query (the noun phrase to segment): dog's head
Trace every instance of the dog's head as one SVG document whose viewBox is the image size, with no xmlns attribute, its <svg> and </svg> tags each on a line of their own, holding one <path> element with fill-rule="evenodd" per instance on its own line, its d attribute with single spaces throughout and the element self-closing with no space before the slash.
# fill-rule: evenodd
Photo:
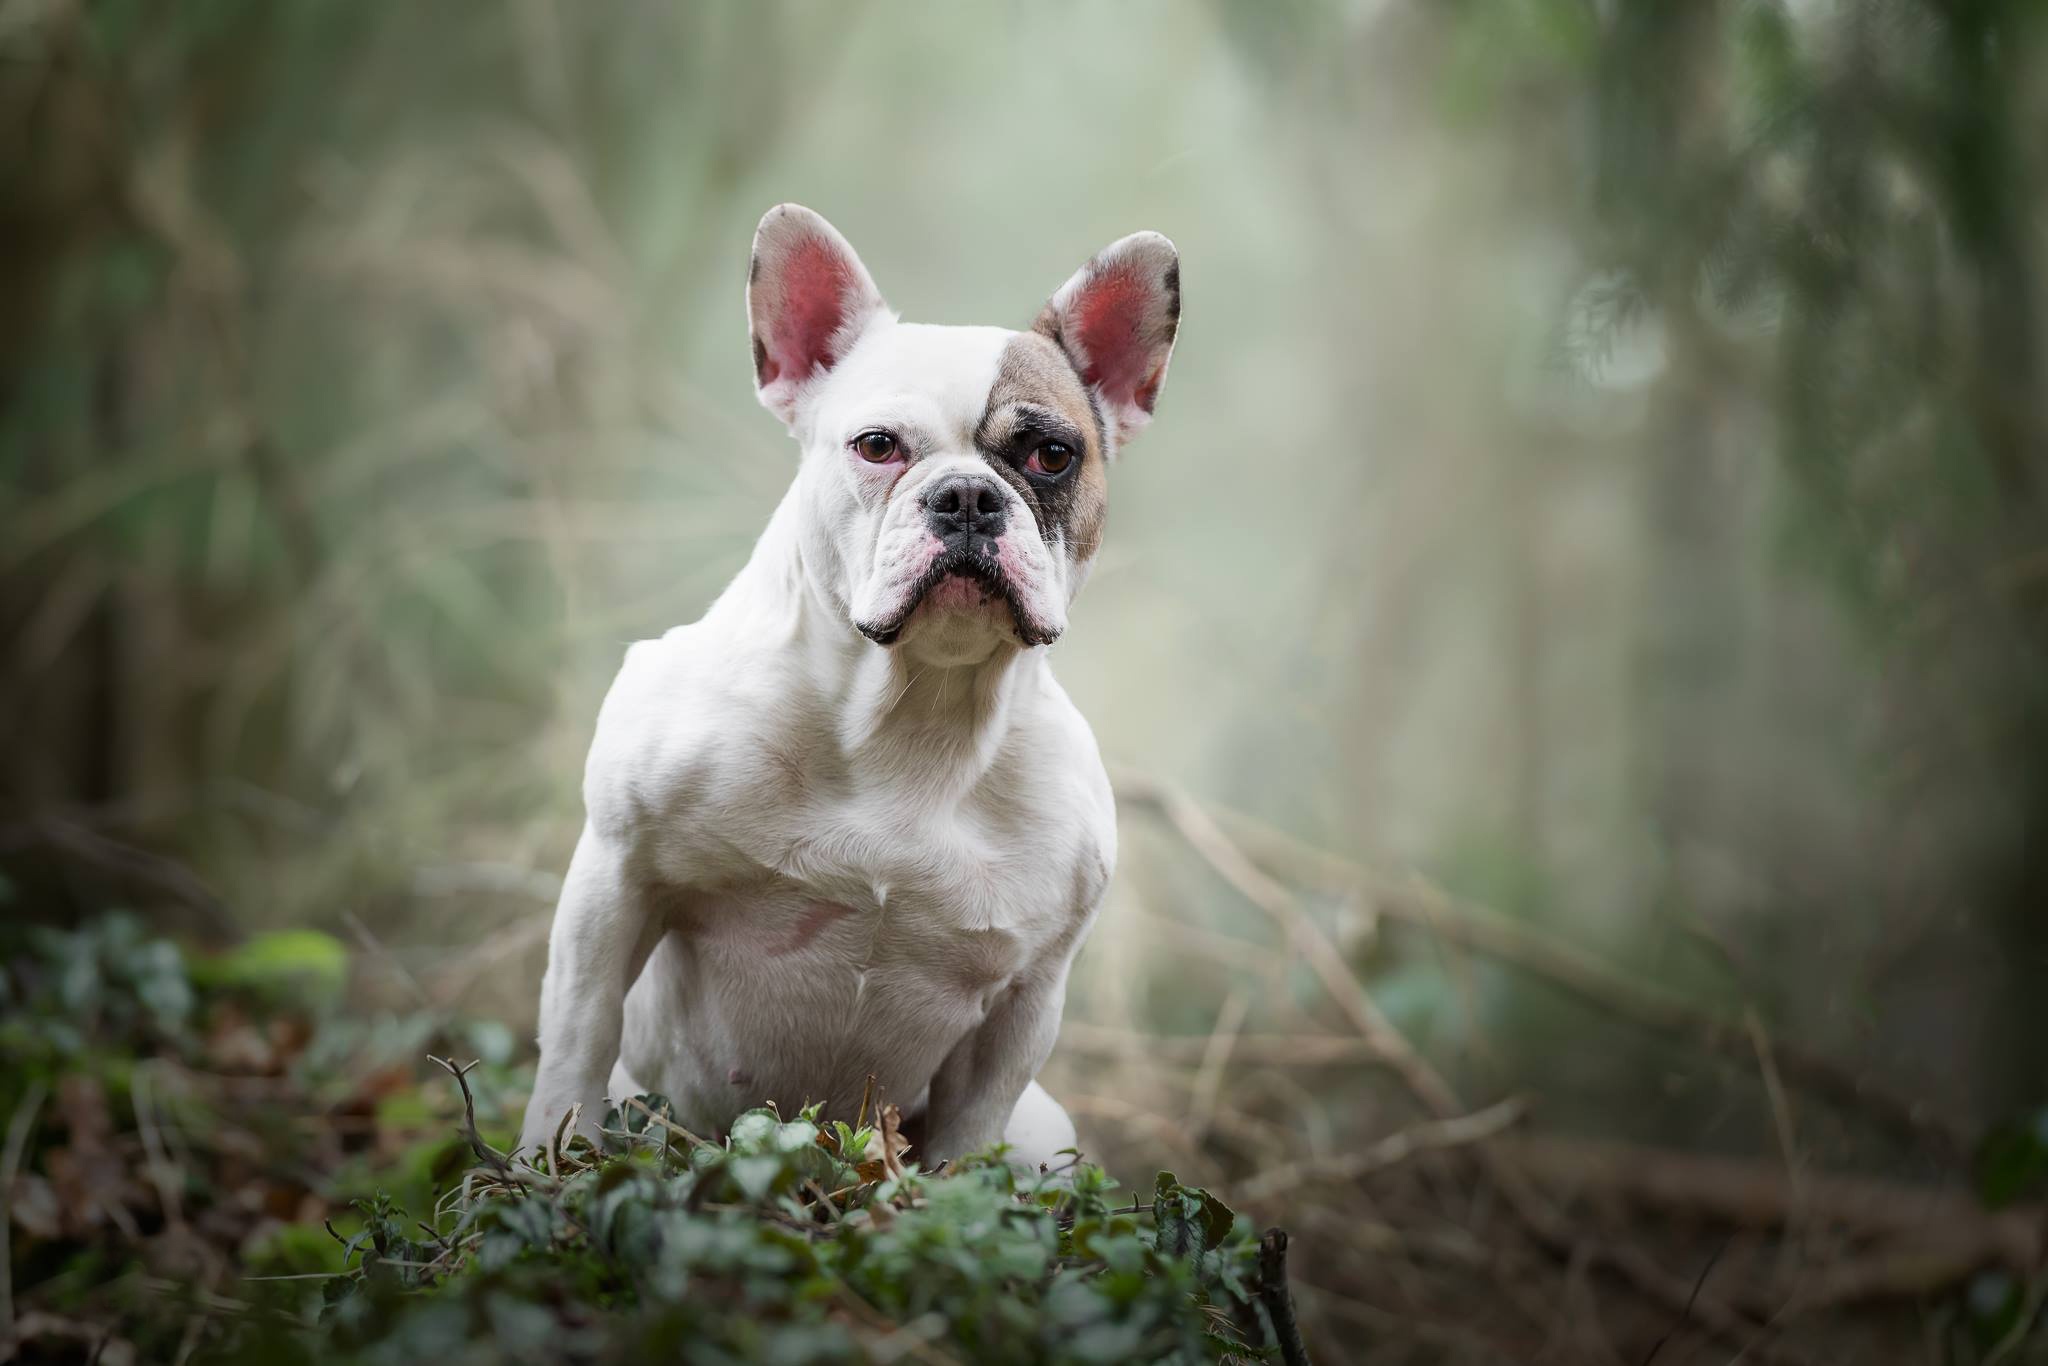
<svg viewBox="0 0 2048 1366">
<path fill-rule="evenodd" d="M 1150 231 L 1123 238 L 1096 255 L 1052 295 L 1030 330 L 905 324 L 887 307 L 856 253 L 827 221 L 801 206 L 782 204 L 765 215 L 756 234 L 747 290 L 758 395 L 789 427 L 804 449 L 797 488 L 806 571 L 868 639 L 943 663 L 983 659 L 1006 640 L 1036 647 L 1057 639 L 1099 543 L 1106 507 L 1108 461 L 1149 419 L 1173 349 L 1179 311 L 1178 257 L 1170 240 Z"/>
</svg>

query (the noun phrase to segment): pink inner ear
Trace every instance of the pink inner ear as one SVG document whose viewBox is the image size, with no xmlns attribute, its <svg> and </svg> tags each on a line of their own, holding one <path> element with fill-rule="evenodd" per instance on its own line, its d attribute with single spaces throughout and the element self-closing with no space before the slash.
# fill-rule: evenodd
<svg viewBox="0 0 2048 1366">
<path fill-rule="evenodd" d="M 1100 388 L 1114 402 L 1133 403 L 1149 413 L 1156 398 L 1159 374 L 1147 366 L 1151 358 L 1142 338 L 1143 323 L 1152 299 L 1150 286 L 1138 270 L 1127 268 L 1106 272 L 1089 281 L 1075 311 L 1075 326 L 1088 366 L 1083 380 Z"/>
<path fill-rule="evenodd" d="M 859 286 L 853 267 L 831 242 L 817 237 L 807 237 L 792 246 L 780 270 L 780 306 L 769 326 L 768 344 L 758 380 L 763 387 L 787 373 L 802 381 L 820 367 L 829 368 L 836 359 L 831 350 L 832 339 L 846 320 L 847 299 Z"/>
</svg>

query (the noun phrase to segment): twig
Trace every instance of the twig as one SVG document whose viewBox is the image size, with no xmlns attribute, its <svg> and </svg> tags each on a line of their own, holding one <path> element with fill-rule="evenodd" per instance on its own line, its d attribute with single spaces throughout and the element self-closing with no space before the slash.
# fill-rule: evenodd
<svg viewBox="0 0 2048 1366">
<path fill-rule="evenodd" d="M 484 941 L 434 974 L 433 998 L 441 1005 L 450 1005 L 461 998 L 485 972 L 506 959 L 545 943 L 552 924 L 552 911 L 525 916 L 516 923 L 486 937 Z"/>
<path fill-rule="evenodd" d="M 1694 1283 L 1693 1290 L 1677 1319 L 1653 1344 L 1642 1360 L 1641 1366 L 1651 1366 L 1664 1347 L 1686 1322 L 1690 1319 L 1699 1295 L 1712 1271 L 1728 1248 L 1730 1240 L 1724 1239 L 1707 1260 Z"/>
<path fill-rule="evenodd" d="M 10 1117 L 3 1149 L 0 1149 L 0 1195 L 5 1197 L 11 1210 L 14 1184 L 36 1119 L 47 1093 L 47 1084 L 38 1077 L 30 1082 Z M 0 1329 L 12 1340 L 15 1319 L 11 1267 L 10 1217 L 0 1217 Z"/>
<path fill-rule="evenodd" d="M 1756 1054 L 1759 1071 L 1786 1170 L 1791 1201 L 1785 1223 L 1785 1237 L 1780 1247 L 1781 1272 L 1796 1253 L 1802 1231 L 1803 1179 L 1791 1107 L 1775 1062 L 1773 1046 L 1759 1013 L 1752 1007 L 1744 1011 L 1744 1020 Z"/>
<path fill-rule="evenodd" d="M 1258 1296 L 1270 1320 L 1282 1362 L 1287 1366 L 1309 1366 L 1309 1358 L 1302 1340 L 1292 1296 L 1288 1288 L 1286 1264 L 1288 1237 L 1283 1229 L 1275 1227 L 1267 1230 L 1260 1243 L 1258 1262 Z"/>
<path fill-rule="evenodd" d="M 1236 1033 L 1231 1042 L 1230 1059 L 1244 1065 L 1271 1067 L 1343 1066 L 1378 1061 L 1378 1051 L 1353 1035 L 1267 1033 Z M 1151 1062 L 1202 1063 L 1210 1047 L 1214 1034 L 1147 1034 L 1071 1019 L 1063 1024 L 1059 1041 L 1061 1050 L 1120 1055 L 1134 1053 Z"/>
<path fill-rule="evenodd" d="M 841 1223 L 844 1217 L 831 1197 L 815 1179 L 806 1178 L 803 1183 L 805 1188 L 826 1212 L 831 1223 Z"/>
<path fill-rule="evenodd" d="M 369 927 L 354 911 L 343 909 L 342 918 L 358 941 L 371 955 L 383 961 L 407 990 L 417 1003 L 424 1006 L 435 1004 L 415 976 L 389 947 L 371 931 Z"/>
<path fill-rule="evenodd" d="M 1707 1050 L 1746 1063 L 1751 1060 L 1751 1041 L 1742 1023 L 1663 988 L 1630 978 L 1591 954 L 1484 907 L 1461 901 L 1419 877 L 1392 879 L 1238 812 L 1200 810 L 1201 823 L 1245 852 L 1238 858 L 1280 868 L 1311 886 L 1360 899 L 1376 911 L 1542 977 L 1589 1004 L 1653 1032 L 1684 1039 Z M 1859 1110 L 1887 1128 L 1956 1161 L 1969 1151 L 1970 1139 L 1929 1105 L 1893 1093 L 1831 1060 L 1781 1042 L 1775 1050 L 1776 1063 L 1786 1082 L 1840 1105 Z M 1113 772 L 1114 790 L 1121 805 L 1154 809 L 1187 836 L 1182 817 L 1193 803 L 1156 779 L 1122 768 Z"/>
<path fill-rule="evenodd" d="M 876 1084 L 876 1074 L 869 1073 L 866 1079 L 855 1122 L 853 1127 L 857 1130 L 864 1126 L 874 1095 Z"/>
<path fill-rule="evenodd" d="M 1426 1121 L 1393 1133 L 1360 1151 L 1326 1159 L 1291 1162 L 1267 1170 L 1236 1187 L 1236 1194 L 1247 1202 L 1279 1195 L 1314 1180 L 1348 1181 L 1401 1163 L 1423 1152 L 1465 1146 L 1492 1138 L 1520 1120 L 1528 1108 L 1521 1097 L 1513 1097 L 1480 1110 L 1451 1120 Z"/>
<path fill-rule="evenodd" d="M 695 1134 L 676 1123 L 666 1116 L 656 1112 L 637 1097 L 627 1097 L 623 1102 L 627 1108 L 636 1110 L 668 1131 L 697 1146 L 712 1146 L 709 1141 Z"/>
<path fill-rule="evenodd" d="M 1248 1010 L 1249 998 L 1243 990 L 1233 989 L 1225 999 L 1203 1052 L 1196 1080 L 1187 1126 L 1191 1139 L 1199 1139 L 1208 1129 L 1215 1113 L 1227 1065 Z"/>
<path fill-rule="evenodd" d="M 290 1273 L 285 1274 L 243 1275 L 237 1279 L 246 1282 L 276 1282 L 338 1279 L 354 1274 L 351 1270 L 334 1272 Z"/>
<path fill-rule="evenodd" d="M 489 1165 L 502 1176 L 511 1176 L 511 1168 L 506 1159 L 482 1139 L 475 1120 L 473 1093 L 467 1081 L 467 1073 L 480 1064 L 480 1058 L 458 1068 L 452 1061 L 429 1055 L 430 1060 L 454 1077 L 460 1089 L 465 1107 L 465 1137 L 478 1158 Z"/>
</svg>

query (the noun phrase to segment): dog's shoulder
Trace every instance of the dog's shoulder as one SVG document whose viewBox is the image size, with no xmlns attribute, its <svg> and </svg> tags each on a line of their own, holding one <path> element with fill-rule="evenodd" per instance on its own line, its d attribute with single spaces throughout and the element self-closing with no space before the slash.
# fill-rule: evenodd
<svg viewBox="0 0 2048 1366">
<path fill-rule="evenodd" d="M 623 835 L 651 815 L 683 818 L 704 795 L 702 777 L 714 762 L 721 736 L 729 734 L 734 711 L 744 705 L 746 664 L 718 634 L 700 623 L 676 628 L 659 638 L 632 643 L 600 709 L 584 775 L 585 802 L 592 823 Z"/>
</svg>

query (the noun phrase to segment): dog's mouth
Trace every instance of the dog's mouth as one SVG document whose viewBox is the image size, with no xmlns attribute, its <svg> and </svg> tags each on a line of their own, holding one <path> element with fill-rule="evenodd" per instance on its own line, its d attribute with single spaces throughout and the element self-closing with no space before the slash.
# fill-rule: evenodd
<svg viewBox="0 0 2048 1366">
<path fill-rule="evenodd" d="M 944 548 L 901 599 L 898 607 L 886 618 L 877 622 L 855 622 L 856 629 L 883 646 L 895 645 L 918 610 L 929 602 L 936 608 L 988 608 L 1000 603 L 1006 610 L 1010 626 L 1025 645 L 1050 644 L 1059 633 L 1037 623 L 999 563 L 993 542 L 985 537 L 964 536 Z"/>
</svg>

